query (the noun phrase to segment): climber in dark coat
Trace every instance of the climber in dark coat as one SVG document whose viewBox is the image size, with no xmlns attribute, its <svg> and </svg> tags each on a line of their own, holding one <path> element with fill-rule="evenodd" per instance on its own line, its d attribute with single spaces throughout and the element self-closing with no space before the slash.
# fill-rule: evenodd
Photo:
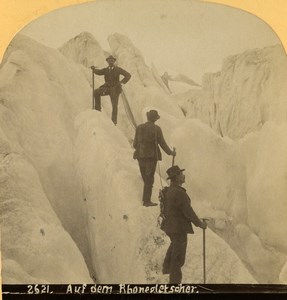
<svg viewBox="0 0 287 300">
<path fill-rule="evenodd" d="M 154 176 L 156 168 L 157 161 L 162 159 L 161 153 L 158 145 L 169 155 L 176 155 L 176 153 L 169 148 L 164 139 L 162 131 L 160 127 L 154 124 L 160 117 L 156 110 L 152 110 L 147 113 L 147 117 L 148 121 L 144 124 L 140 124 L 136 129 L 136 131 L 133 145 L 135 149 L 134 158 L 138 160 L 140 170 L 142 178 L 144 182 L 143 195 L 142 201 L 144 206 L 154 206 L 158 204 L 151 202 L 152 189 L 154 181 Z"/>
<path fill-rule="evenodd" d="M 116 126 L 117 122 L 118 104 L 119 96 L 122 90 L 121 85 L 126 83 L 131 79 L 131 74 L 121 68 L 114 65 L 116 60 L 113 56 L 109 56 L 106 60 L 108 62 L 109 66 L 106 68 L 101 69 L 97 69 L 93 66 L 91 67 L 93 71 L 96 75 L 104 75 L 105 84 L 100 87 L 94 91 L 95 105 L 95 110 L 101 111 L 101 96 L 109 95 L 111 100 L 112 106 L 112 120 Z M 125 77 L 120 81 L 120 75 Z"/>
<path fill-rule="evenodd" d="M 182 185 L 185 181 L 185 176 L 183 173 L 184 169 L 180 169 L 177 165 L 167 169 L 168 178 L 171 182 L 165 194 L 164 205 L 164 215 L 165 217 L 161 225 L 161 229 L 169 236 L 171 243 L 166 254 L 163 265 L 163 274 L 169 274 L 170 278 L 168 283 L 176 284 L 181 283 L 182 278 L 181 267 L 184 265 L 185 261 L 187 242 L 187 234 L 194 234 L 192 223 L 196 226 L 206 230 L 206 223 L 198 218 L 191 205 L 191 201 Z"/>
</svg>

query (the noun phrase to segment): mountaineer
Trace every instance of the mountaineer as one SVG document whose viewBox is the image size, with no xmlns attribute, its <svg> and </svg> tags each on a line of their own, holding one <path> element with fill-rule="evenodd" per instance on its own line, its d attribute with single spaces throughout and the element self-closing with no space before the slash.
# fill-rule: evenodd
<svg viewBox="0 0 287 300">
<path fill-rule="evenodd" d="M 118 102 L 120 94 L 122 90 L 121 85 L 126 83 L 131 79 L 131 74 L 123 69 L 119 67 L 114 65 L 116 60 L 111 54 L 106 60 L 109 66 L 106 68 L 100 69 L 96 69 L 93 65 L 91 68 L 96 75 L 104 75 L 105 83 L 94 91 L 95 109 L 101 112 L 101 96 L 109 95 L 111 100 L 112 106 L 112 120 L 115 125 L 117 124 Z M 125 77 L 120 81 L 120 75 Z"/>
<path fill-rule="evenodd" d="M 160 150 L 158 145 L 169 155 L 176 155 L 175 151 L 172 151 L 165 142 L 161 128 L 154 123 L 160 118 L 156 110 L 150 110 L 147 114 L 147 122 L 138 126 L 137 126 L 133 145 L 135 149 L 134 155 L 134 159 L 138 160 L 141 175 L 144 182 L 143 195 L 142 200 L 144 206 L 154 206 L 158 204 L 151 202 L 152 191 L 154 180 L 154 176 L 156 168 L 157 161 L 162 159 Z"/>
<path fill-rule="evenodd" d="M 181 169 L 176 165 L 171 167 L 167 170 L 168 178 L 166 179 L 170 179 L 170 186 L 165 188 L 163 211 L 164 216 L 161 225 L 161 229 L 169 236 L 171 243 L 167 251 L 163 264 L 163 268 L 162 270 L 163 274 L 169 274 L 169 283 L 173 284 L 177 284 L 181 283 L 182 277 L 181 267 L 184 265 L 185 261 L 187 242 L 187 234 L 194 234 L 192 223 L 197 227 L 199 227 L 205 230 L 207 226 L 205 222 L 199 219 L 191 206 L 191 201 L 182 185 L 185 181 L 185 176 L 182 172 L 186 169 Z"/>
</svg>

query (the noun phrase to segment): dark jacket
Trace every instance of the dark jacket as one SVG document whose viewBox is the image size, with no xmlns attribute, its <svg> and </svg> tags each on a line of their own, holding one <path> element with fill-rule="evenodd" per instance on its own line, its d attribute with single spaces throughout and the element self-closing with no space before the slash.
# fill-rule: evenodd
<svg viewBox="0 0 287 300">
<path fill-rule="evenodd" d="M 105 83 L 106 86 L 110 87 L 114 87 L 119 85 L 119 83 L 123 83 L 123 84 L 127 83 L 130 79 L 131 78 L 131 74 L 119 67 L 115 66 L 110 71 L 110 68 L 109 67 L 101 69 L 94 69 L 94 73 L 98 75 L 104 75 Z M 120 82 L 120 75 L 124 76 L 124 77 Z"/>
<path fill-rule="evenodd" d="M 165 218 L 161 225 L 161 229 L 168 234 L 177 233 L 194 233 L 193 228 L 191 222 L 197 227 L 201 227 L 202 222 L 197 216 L 193 210 L 191 206 L 191 201 L 184 188 L 175 185 L 171 185 L 168 189 L 165 195 L 164 206 L 164 210 Z"/>
<path fill-rule="evenodd" d="M 170 148 L 169 148 L 164 139 L 163 134 L 161 128 L 152 122 L 149 121 L 145 123 L 137 126 L 133 145 L 135 149 L 134 158 L 135 159 L 148 158 L 152 158 L 156 160 L 161 160 L 162 156 L 158 145 L 160 145 L 163 150 L 169 155 L 173 154 Z"/>
</svg>

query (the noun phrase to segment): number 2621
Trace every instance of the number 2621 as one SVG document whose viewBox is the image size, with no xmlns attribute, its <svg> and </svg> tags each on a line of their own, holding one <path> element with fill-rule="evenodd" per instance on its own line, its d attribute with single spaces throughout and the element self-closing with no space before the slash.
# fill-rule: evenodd
<svg viewBox="0 0 287 300">
<path fill-rule="evenodd" d="M 50 293 L 49 286 L 50 285 L 40 285 L 37 284 L 33 285 L 28 285 L 28 294 L 37 294 Z"/>
</svg>

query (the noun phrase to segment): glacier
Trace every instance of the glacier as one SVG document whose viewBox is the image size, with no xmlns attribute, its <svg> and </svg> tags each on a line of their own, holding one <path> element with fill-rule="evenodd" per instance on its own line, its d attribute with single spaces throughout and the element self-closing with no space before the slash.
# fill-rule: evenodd
<svg viewBox="0 0 287 300">
<path fill-rule="evenodd" d="M 131 146 L 134 131 L 121 100 L 119 104 L 119 124 L 115 127 L 110 120 L 111 107 L 108 97 L 104 97 L 102 113 L 92 110 L 92 85 L 90 65 L 105 66 L 105 52 L 90 33 L 85 32 L 67 42 L 57 50 L 44 46 L 29 38 L 18 34 L 12 41 L 6 52 L 0 67 L 0 79 L 1 221 L 2 283 L 69 283 L 73 282 L 126 283 L 166 283 L 169 277 L 161 274 L 161 266 L 169 241 L 157 225 L 158 208 L 144 208 L 141 203 L 142 183 L 136 160 L 132 160 L 133 150 Z M 145 121 L 145 112 L 152 108 L 157 109 L 162 117 L 158 122 L 169 145 L 177 148 L 176 163 L 186 168 L 186 186 L 194 207 L 200 217 L 210 217 L 207 234 L 207 283 L 286 283 L 286 228 L 284 222 L 286 211 L 286 108 L 284 99 L 287 75 L 285 54 L 281 46 L 251 50 L 226 59 L 221 72 L 205 75 L 201 88 L 171 94 L 162 81 L 155 67 L 146 65 L 143 55 L 126 36 L 117 33 L 108 37 L 110 52 L 116 56 L 118 64 L 132 74 L 132 80 L 123 88 L 137 124 Z M 183 282 L 202 283 L 202 231 L 198 229 L 189 238 L 186 263 L 183 269 Z M 166 186 L 165 171 L 171 164 L 170 157 L 164 156 L 156 175 L 153 196 L 155 202 L 162 181 Z M 100 85 L 103 78 L 95 77 L 95 85 Z"/>
</svg>

